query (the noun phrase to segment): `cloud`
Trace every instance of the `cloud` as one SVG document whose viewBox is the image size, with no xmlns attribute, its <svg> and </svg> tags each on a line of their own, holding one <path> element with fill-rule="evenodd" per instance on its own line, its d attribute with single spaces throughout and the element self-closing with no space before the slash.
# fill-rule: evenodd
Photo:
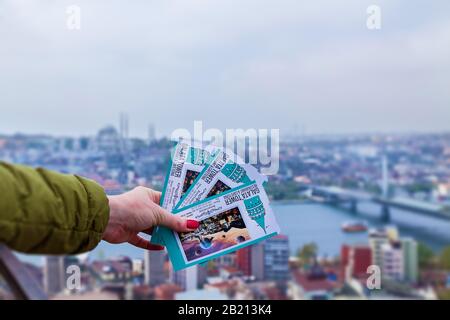
<svg viewBox="0 0 450 320">
<path fill-rule="evenodd" d="M 371 1 L 350 0 L 345 2 L 284 0 L 278 1 L 197 0 L 135 1 L 125 4 L 121 1 L 50 1 L 2 0 L 0 4 L 0 91 L 1 129 L 7 131 L 45 131 L 64 134 L 94 133 L 103 123 L 116 122 L 118 113 L 125 110 L 130 114 L 132 134 L 145 134 L 147 123 L 152 121 L 163 134 L 179 127 L 191 127 L 193 119 L 203 120 L 208 127 L 272 127 L 284 129 L 301 123 L 314 132 L 370 131 L 377 130 L 448 130 L 450 94 L 447 89 L 449 79 L 450 27 L 444 15 L 450 7 L 445 0 L 414 10 L 415 1 L 379 1 L 382 11 L 382 30 L 370 31 L 365 28 L 366 10 Z M 82 31 L 70 32 L 65 28 L 66 6 L 78 3 L 82 11 Z"/>
</svg>

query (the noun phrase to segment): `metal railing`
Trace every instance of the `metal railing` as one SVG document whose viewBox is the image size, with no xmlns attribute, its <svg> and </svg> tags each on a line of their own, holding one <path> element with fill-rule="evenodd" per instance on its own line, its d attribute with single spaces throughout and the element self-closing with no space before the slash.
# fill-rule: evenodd
<svg viewBox="0 0 450 320">
<path fill-rule="evenodd" d="M 39 285 L 37 281 L 28 271 L 22 262 L 20 262 L 14 254 L 4 245 L 0 243 L 0 273 L 3 277 L 11 289 L 13 294 L 16 299 L 35 300 L 42 300 L 48 298 Z"/>
</svg>

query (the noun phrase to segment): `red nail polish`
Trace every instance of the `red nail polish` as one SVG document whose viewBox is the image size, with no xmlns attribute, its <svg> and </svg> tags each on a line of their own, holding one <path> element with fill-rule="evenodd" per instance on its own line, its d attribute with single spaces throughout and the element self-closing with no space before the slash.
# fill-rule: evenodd
<svg viewBox="0 0 450 320">
<path fill-rule="evenodd" d="M 192 229 L 197 229 L 199 226 L 199 222 L 195 220 L 187 220 L 186 224 L 187 228 Z"/>
</svg>

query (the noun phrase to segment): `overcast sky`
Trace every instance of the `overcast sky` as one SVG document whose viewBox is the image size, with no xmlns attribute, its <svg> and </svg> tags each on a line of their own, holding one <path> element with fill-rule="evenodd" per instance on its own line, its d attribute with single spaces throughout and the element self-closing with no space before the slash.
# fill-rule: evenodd
<svg viewBox="0 0 450 320">
<path fill-rule="evenodd" d="M 205 128 L 278 128 L 285 133 L 296 126 L 306 128 L 306 133 L 332 133 L 398 131 L 437 131 L 450 130 L 450 0 L 419 1 L 311 0 L 136 0 L 132 1 L 100 0 L 0 0 L 0 133 L 48 133 L 60 135 L 80 135 L 93 134 L 106 124 L 117 124 L 119 113 L 124 111 L 129 114 L 131 135 L 146 136 L 148 123 L 154 123 L 158 134 L 168 134 L 176 128 L 192 129 L 194 120 L 203 120 Z M 81 31 L 69 31 L 66 26 L 66 7 L 73 4 L 81 7 Z M 366 7 L 375 3 L 381 7 L 381 30 L 368 30 L 366 26 Z"/>
</svg>

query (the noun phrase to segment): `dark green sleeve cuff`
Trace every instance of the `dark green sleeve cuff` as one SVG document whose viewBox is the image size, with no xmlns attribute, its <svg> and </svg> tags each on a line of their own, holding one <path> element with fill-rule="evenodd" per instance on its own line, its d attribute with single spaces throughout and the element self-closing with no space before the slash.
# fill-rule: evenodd
<svg viewBox="0 0 450 320">
<path fill-rule="evenodd" d="M 88 216 L 89 222 L 88 222 L 90 234 L 89 239 L 85 247 L 80 248 L 80 251 L 89 251 L 96 247 L 98 243 L 102 240 L 102 236 L 105 230 L 109 220 L 109 214 L 110 210 L 109 206 L 109 202 L 104 190 L 101 186 L 92 180 L 77 176 L 75 176 L 85 188 L 88 195 L 88 202 L 89 212 Z"/>
</svg>

